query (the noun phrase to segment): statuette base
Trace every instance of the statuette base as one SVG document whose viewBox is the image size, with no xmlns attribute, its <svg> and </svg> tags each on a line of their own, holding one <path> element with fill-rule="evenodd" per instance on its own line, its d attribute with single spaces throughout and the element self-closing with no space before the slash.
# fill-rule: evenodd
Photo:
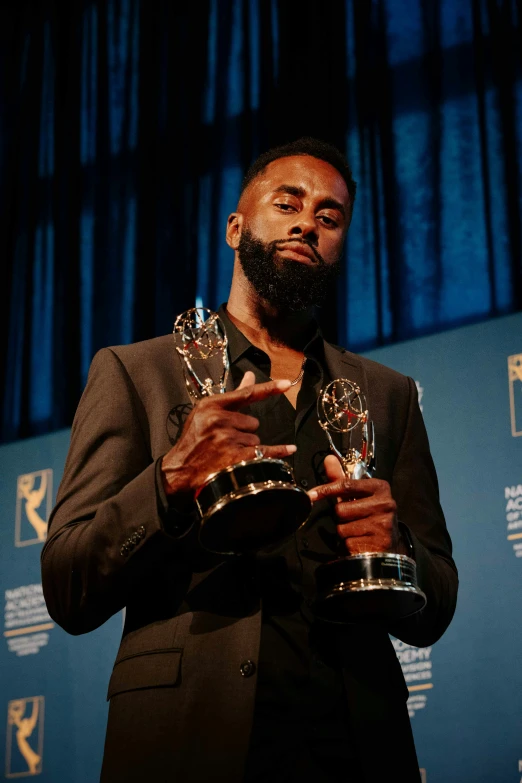
<svg viewBox="0 0 522 783">
<path fill-rule="evenodd" d="M 324 621 L 341 624 L 376 624 L 383 625 L 409 616 L 421 610 L 426 605 L 426 597 L 417 585 L 415 561 L 405 555 L 382 553 L 367 553 L 341 558 L 318 567 L 316 572 L 317 596 L 314 608 L 315 615 Z"/>
<path fill-rule="evenodd" d="M 281 459 L 256 459 L 235 464 L 209 477 L 197 494 L 197 503 L 201 516 L 199 539 L 201 544 L 206 550 L 221 554 L 241 554 L 265 549 L 278 544 L 292 535 L 307 521 L 311 508 L 311 502 L 306 492 L 296 485 L 290 467 Z"/>
</svg>

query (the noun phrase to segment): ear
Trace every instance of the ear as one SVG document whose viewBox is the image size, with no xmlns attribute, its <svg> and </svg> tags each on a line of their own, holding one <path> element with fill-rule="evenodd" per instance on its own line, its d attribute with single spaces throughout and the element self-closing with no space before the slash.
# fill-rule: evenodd
<svg viewBox="0 0 522 783">
<path fill-rule="evenodd" d="M 244 217 L 242 213 L 236 212 L 229 215 L 227 222 L 226 239 L 227 244 L 234 250 L 238 249 Z"/>
</svg>

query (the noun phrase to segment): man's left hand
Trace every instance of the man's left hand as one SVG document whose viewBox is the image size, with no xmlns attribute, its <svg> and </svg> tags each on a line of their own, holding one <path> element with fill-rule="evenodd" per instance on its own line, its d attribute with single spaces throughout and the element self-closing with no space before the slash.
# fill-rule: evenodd
<svg viewBox="0 0 522 783">
<path fill-rule="evenodd" d="M 346 477 L 339 461 L 334 455 L 328 455 L 325 459 L 324 466 L 329 483 L 318 486 L 308 492 L 313 502 L 323 498 L 336 497 L 335 513 L 337 518 L 337 530 L 346 547 L 347 552 L 351 555 L 367 552 L 392 552 L 405 553 L 405 548 L 400 537 L 396 512 L 396 504 L 392 496 L 389 482 L 377 479 L 365 479 L 351 480 Z"/>
</svg>

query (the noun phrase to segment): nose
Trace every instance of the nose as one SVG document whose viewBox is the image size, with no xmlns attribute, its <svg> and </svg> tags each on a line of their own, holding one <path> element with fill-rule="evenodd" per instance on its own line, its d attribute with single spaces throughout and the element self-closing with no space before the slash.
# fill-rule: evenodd
<svg viewBox="0 0 522 783">
<path fill-rule="evenodd" d="M 291 224 L 288 230 L 289 236 L 306 238 L 310 242 L 313 244 L 317 244 L 318 239 L 315 216 L 302 211 L 296 216 L 296 220 Z"/>
</svg>

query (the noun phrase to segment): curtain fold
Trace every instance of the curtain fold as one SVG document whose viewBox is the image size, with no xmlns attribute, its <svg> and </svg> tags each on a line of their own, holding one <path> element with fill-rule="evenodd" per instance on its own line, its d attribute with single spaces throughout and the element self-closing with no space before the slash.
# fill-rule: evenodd
<svg viewBox="0 0 522 783">
<path fill-rule="evenodd" d="M 233 257 L 224 240 L 226 217 L 235 207 L 241 179 L 252 158 L 269 146 L 312 134 L 334 143 L 346 152 L 358 184 L 358 195 L 347 243 L 345 268 L 336 291 L 319 313 L 328 337 L 357 351 L 512 312 L 522 307 L 521 230 L 522 178 L 522 7 L 519 0 L 375 0 L 289 3 L 284 0 L 205 0 L 191 6 L 139 0 L 22 0 L 3 4 L 0 13 L 0 225 L 3 279 L 1 290 L 2 441 L 69 426 L 94 352 L 103 346 L 139 340 L 168 332 L 177 313 L 198 302 L 215 309 L 227 296 Z"/>
</svg>

